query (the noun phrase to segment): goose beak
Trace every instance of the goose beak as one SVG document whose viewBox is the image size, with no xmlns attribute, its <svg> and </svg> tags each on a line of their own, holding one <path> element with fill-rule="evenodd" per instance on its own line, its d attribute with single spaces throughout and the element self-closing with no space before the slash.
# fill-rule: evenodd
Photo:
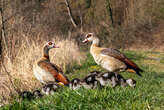
<svg viewBox="0 0 164 110">
<path fill-rule="evenodd" d="M 88 42 L 88 39 L 85 39 L 81 42 L 86 43 Z"/>
<path fill-rule="evenodd" d="M 61 48 L 58 46 L 54 45 L 53 48 Z"/>
</svg>

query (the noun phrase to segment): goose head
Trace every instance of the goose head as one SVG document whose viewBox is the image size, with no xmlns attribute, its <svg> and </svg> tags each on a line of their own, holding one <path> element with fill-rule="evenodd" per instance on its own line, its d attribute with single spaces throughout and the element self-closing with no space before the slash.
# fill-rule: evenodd
<svg viewBox="0 0 164 110">
<path fill-rule="evenodd" d="M 44 47 L 46 47 L 48 50 L 52 48 L 60 48 L 57 46 L 56 45 L 54 42 L 50 41 L 46 43 Z"/>
<path fill-rule="evenodd" d="M 99 39 L 96 37 L 95 37 L 94 33 L 90 33 L 86 34 L 85 38 L 82 42 L 84 43 L 91 42 L 94 44 L 99 44 Z"/>
</svg>

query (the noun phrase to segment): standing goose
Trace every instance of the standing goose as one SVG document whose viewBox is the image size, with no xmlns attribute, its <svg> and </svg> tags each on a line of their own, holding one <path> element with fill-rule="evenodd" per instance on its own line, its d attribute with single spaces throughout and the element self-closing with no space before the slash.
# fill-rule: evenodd
<svg viewBox="0 0 164 110">
<path fill-rule="evenodd" d="M 43 48 L 43 57 L 33 65 L 33 71 L 36 78 L 41 82 L 45 84 L 48 84 L 50 82 L 55 82 L 53 81 L 61 82 L 65 85 L 68 85 L 69 84 L 69 80 L 68 79 L 63 73 L 61 69 L 56 65 L 50 62 L 49 55 L 49 50 L 53 48 L 58 48 L 55 44 L 54 42 L 48 42 L 48 44 L 47 42 Z"/>
<path fill-rule="evenodd" d="M 140 72 L 143 72 L 143 70 L 141 69 L 132 61 L 119 51 L 119 50 L 111 48 L 105 48 L 99 47 L 99 39 L 93 34 L 95 33 L 88 33 L 85 37 L 84 41 L 83 42 L 83 43 L 92 42 L 92 44 L 90 48 L 90 52 L 94 59 L 97 64 L 102 66 L 105 69 L 111 72 L 119 72 L 126 71 L 126 70 L 130 72 L 134 72 L 138 75 L 141 76 Z"/>
</svg>

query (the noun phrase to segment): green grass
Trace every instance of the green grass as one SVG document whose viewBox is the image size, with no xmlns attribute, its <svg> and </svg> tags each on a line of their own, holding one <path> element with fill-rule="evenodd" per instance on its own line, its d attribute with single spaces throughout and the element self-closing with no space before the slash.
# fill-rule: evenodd
<svg viewBox="0 0 164 110">
<path fill-rule="evenodd" d="M 44 96 L 43 98 L 30 101 L 27 100 L 21 101 L 16 100 L 5 106 L 0 109 L 7 110 L 160 110 L 164 109 L 164 61 L 149 60 L 145 58 L 153 56 L 163 58 L 164 54 L 163 53 L 141 52 L 126 51 L 125 54 L 139 65 L 145 72 L 142 73 L 143 77 L 140 77 L 134 74 L 126 73 L 122 73 L 123 77 L 129 78 L 129 77 L 133 78 L 137 81 L 137 85 L 136 88 L 132 88 L 128 87 L 123 88 L 118 86 L 114 88 L 101 88 L 103 89 L 98 88 L 94 90 L 81 89 L 77 91 L 70 90 L 69 88 L 64 88 L 63 91 L 55 93 L 54 95 L 48 96 Z M 82 61 L 82 65 L 75 65 L 67 70 L 68 75 L 70 79 L 77 77 L 81 78 L 85 76 L 88 72 L 88 71 L 97 70 L 106 71 L 101 68 L 102 67 L 97 66 L 93 59 L 89 54 L 87 60 L 83 62 Z"/>
</svg>

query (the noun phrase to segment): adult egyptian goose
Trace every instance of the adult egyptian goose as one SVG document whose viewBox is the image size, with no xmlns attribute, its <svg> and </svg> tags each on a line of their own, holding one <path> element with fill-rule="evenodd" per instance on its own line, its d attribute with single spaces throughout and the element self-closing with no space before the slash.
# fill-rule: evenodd
<svg viewBox="0 0 164 110">
<path fill-rule="evenodd" d="M 102 66 L 105 69 L 111 72 L 119 72 L 127 70 L 130 72 L 134 72 L 140 76 L 142 75 L 139 73 L 144 71 L 141 69 L 132 61 L 119 51 L 119 50 L 111 48 L 105 48 L 99 47 L 99 39 L 93 34 L 95 33 L 88 33 L 85 37 L 84 41 L 82 42 L 84 43 L 88 42 L 92 42 L 92 44 L 90 48 L 90 52 L 94 59 L 97 64 Z"/>
<path fill-rule="evenodd" d="M 47 84 L 51 82 L 58 81 L 56 82 L 61 82 L 65 85 L 68 85 L 69 84 L 69 80 L 68 79 L 63 73 L 61 69 L 56 65 L 50 62 L 49 54 L 49 50 L 53 48 L 58 48 L 55 44 L 54 42 L 49 42 L 45 44 L 43 48 L 43 57 L 33 65 L 33 71 L 36 78 L 41 82 L 45 84 Z"/>
</svg>

